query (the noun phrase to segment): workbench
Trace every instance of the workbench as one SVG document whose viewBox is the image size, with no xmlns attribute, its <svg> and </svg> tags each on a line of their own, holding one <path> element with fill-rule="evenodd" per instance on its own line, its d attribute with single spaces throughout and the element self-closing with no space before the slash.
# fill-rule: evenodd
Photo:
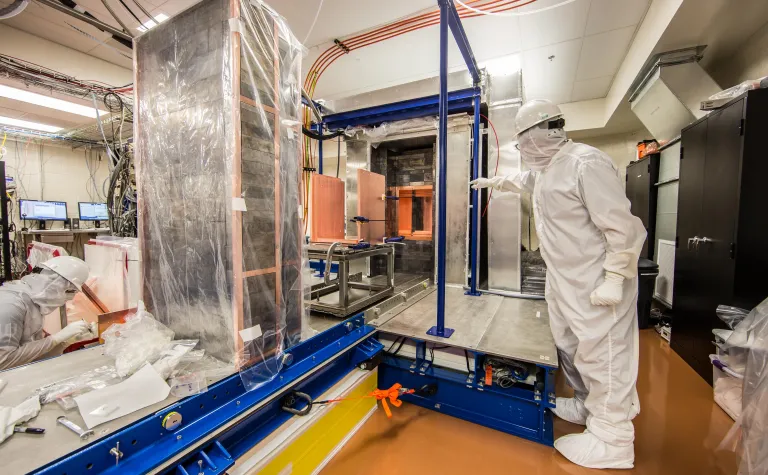
<svg viewBox="0 0 768 475">
<path fill-rule="evenodd" d="M 85 424 L 77 409 L 65 411 L 56 402 L 43 405 L 37 417 L 28 422 L 27 426 L 45 428 L 47 432 L 43 435 L 24 434 L 20 433 L 14 434 L 0 446 L 0 458 L 3 462 L 3 474 L 27 473 L 56 460 L 139 420 L 180 399 L 170 394 L 165 400 L 94 428 L 94 434 L 85 441 L 81 441 L 76 434 L 56 422 L 57 417 L 63 415 L 84 429 Z M 102 366 L 115 364 L 113 358 L 103 355 L 103 347 L 95 347 L 65 354 L 58 357 L 32 363 L 0 373 L 0 379 L 8 380 L 8 385 L 0 394 L 0 405 L 14 407 L 33 394 L 38 388 L 51 383 L 75 376 Z"/>
</svg>

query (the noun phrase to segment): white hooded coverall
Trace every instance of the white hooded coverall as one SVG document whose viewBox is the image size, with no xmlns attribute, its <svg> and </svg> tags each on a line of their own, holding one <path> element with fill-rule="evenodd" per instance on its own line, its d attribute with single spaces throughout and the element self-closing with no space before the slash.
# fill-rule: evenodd
<svg viewBox="0 0 768 475">
<path fill-rule="evenodd" d="M 43 316 L 63 305 L 75 295 L 66 291 L 76 287 L 56 273 L 48 269 L 43 269 L 41 273 L 28 275 L 19 280 L 6 283 L 0 289 L 0 370 L 11 368 L 61 353 L 62 348 L 52 336 L 45 337 L 43 331 Z"/>
<path fill-rule="evenodd" d="M 536 228 L 547 269 L 545 297 L 548 304 L 550 324 L 559 355 L 560 365 L 577 398 L 583 401 L 590 414 L 587 419 L 587 429 L 604 442 L 619 446 L 633 444 L 634 428 L 631 420 L 639 411 L 639 402 L 636 390 L 638 350 L 637 298 L 638 294 L 637 261 L 647 234 L 642 222 L 630 213 L 630 205 L 612 160 L 600 150 L 584 144 L 566 142 L 545 168 L 537 172 L 529 171 L 506 179 L 522 190 L 532 192 Z M 622 301 L 617 306 L 599 306 L 591 304 L 590 295 L 603 281 L 605 270 L 624 276 Z"/>
</svg>

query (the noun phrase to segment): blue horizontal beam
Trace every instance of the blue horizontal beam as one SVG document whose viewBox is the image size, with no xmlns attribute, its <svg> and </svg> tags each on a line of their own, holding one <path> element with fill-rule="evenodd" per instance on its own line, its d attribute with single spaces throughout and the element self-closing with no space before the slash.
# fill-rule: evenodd
<svg viewBox="0 0 768 475">
<path fill-rule="evenodd" d="M 352 126 L 372 126 L 387 122 L 438 115 L 439 109 L 439 95 L 434 95 L 391 103 L 383 105 L 349 111 L 325 116 L 324 123 L 329 130 L 335 130 Z M 480 92 L 479 88 L 473 87 L 459 90 L 448 93 L 448 113 L 455 113 L 473 110 L 473 97 Z"/>
<path fill-rule="evenodd" d="M 287 419 L 285 412 L 280 409 L 280 396 L 292 389 L 301 390 L 316 397 L 369 357 L 361 348 L 370 350 L 372 346 L 364 341 L 353 346 L 359 340 L 375 333 L 375 328 L 365 325 L 363 314 L 358 315 L 284 351 L 292 356 L 292 362 L 281 366 L 274 357 L 261 364 L 263 374 L 279 372 L 279 376 L 250 391 L 244 387 L 240 374 L 236 373 L 213 385 L 205 392 L 182 399 L 157 412 L 100 439 L 34 472 L 47 475 L 94 473 L 112 474 L 135 473 L 147 473 L 170 459 L 189 451 L 179 462 L 183 466 L 190 465 L 196 467 L 198 450 L 208 451 L 211 445 L 219 441 L 219 451 L 237 458 L 269 434 L 276 424 Z M 237 418 L 245 415 L 255 406 L 272 397 L 276 399 L 248 415 L 241 422 L 214 438 L 210 438 L 218 429 Z M 166 432 L 161 421 L 171 412 L 182 414 L 183 420 L 179 428 Z M 114 457 L 109 452 L 118 442 L 123 455 L 116 467 Z M 175 464 L 161 472 L 179 474 Z M 220 472 L 207 467 L 204 473 L 213 475 Z M 303 375 L 316 370 L 314 374 L 302 382 Z M 350 349 L 338 356 L 340 349 Z"/>
<path fill-rule="evenodd" d="M 454 39 L 472 77 L 474 85 L 480 84 L 480 74 L 478 66 L 459 16 L 453 1 L 441 0 L 441 2 L 445 2 L 447 8 L 448 18 L 448 25 L 453 35 Z"/>
</svg>

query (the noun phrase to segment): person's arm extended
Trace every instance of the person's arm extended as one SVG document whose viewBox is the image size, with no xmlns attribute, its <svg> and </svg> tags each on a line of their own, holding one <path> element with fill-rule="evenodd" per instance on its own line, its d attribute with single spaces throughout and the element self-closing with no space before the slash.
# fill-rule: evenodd
<svg viewBox="0 0 768 475">
<path fill-rule="evenodd" d="M 502 176 L 497 176 L 490 178 L 481 178 L 471 181 L 470 183 L 474 189 L 488 188 L 492 188 L 499 191 L 520 193 L 523 192 L 532 193 L 534 188 L 535 180 L 535 172 L 531 171 L 527 171 L 519 173 Z"/>
</svg>

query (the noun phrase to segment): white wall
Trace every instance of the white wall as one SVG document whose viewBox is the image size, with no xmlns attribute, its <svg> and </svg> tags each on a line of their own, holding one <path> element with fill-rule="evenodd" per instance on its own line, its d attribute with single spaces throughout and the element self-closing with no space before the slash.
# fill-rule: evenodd
<svg viewBox="0 0 768 475">
<path fill-rule="evenodd" d="M 651 134 L 647 130 L 643 129 L 638 131 L 622 134 L 608 135 L 595 137 L 581 138 L 575 141 L 587 144 L 599 149 L 610 156 L 619 169 L 621 176 L 622 183 L 625 183 L 626 168 L 629 162 L 636 159 L 637 155 L 637 143 L 643 140 L 652 138 Z"/>
<path fill-rule="evenodd" d="M 768 75 L 768 21 L 760 29 L 742 45 L 738 48 L 735 54 L 711 66 L 709 72 L 718 83 L 725 89 L 738 84 L 746 80 L 755 79 Z"/>
<path fill-rule="evenodd" d="M 18 219 L 18 199 L 38 199 L 67 202 L 67 211 L 70 218 L 78 218 L 78 201 L 104 202 L 102 187 L 108 176 L 108 168 L 104 150 L 89 150 L 83 147 L 73 148 L 65 144 L 21 138 L 14 140 L 9 138 L 5 144 L 6 154 L 2 157 L 6 164 L 6 175 L 14 177 L 16 184 L 16 191 L 13 195 L 13 216 L 19 230 L 22 226 Z M 63 222 L 47 223 L 57 228 L 63 227 Z M 91 170 L 95 178 L 91 180 Z"/>
</svg>

